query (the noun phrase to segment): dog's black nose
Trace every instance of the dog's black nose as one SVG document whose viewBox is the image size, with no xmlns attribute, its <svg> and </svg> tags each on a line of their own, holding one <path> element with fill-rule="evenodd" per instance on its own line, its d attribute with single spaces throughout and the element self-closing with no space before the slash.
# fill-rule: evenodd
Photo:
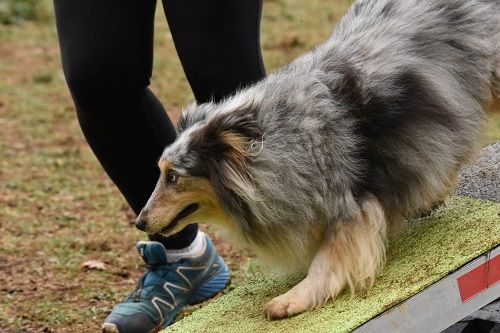
<svg viewBox="0 0 500 333">
<path fill-rule="evenodd" d="M 146 229 L 147 221 L 142 219 L 137 219 L 135 223 L 135 225 L 139 230 L 144 231 Z"/>
</svg>

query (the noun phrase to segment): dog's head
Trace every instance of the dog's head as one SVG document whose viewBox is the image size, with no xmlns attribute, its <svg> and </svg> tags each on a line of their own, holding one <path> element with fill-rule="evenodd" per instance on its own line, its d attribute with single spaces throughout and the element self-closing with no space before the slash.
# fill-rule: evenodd
<svg viewBox="0 0 500 333">
<path fill-rule="evenodd" d="M 210 115 L 206 115 L 203 106 L 186 110 L 180 122 L 180 135 L 174 143 L 165 149 L 158 163 L 161 173 L 154 192 L 137 218 L 136 225 L 139 229 L 151 234 L 171 235 L 177 233 L 189 224 L 203 222 L 216 222 L 225 223 L 236 220 L 244 220 L 248 213 L 245 200 L 256 200 L 256 191 L 248 168 L 249 156 L 249 146 L 261 138 L 261 132 L 256 119 L 256 112 L 250 107 L 241 107 L 235 110 L 227 111 L 214 110 Z M 197 112 L 204 116 L 192 117 Z"/>
</svg>

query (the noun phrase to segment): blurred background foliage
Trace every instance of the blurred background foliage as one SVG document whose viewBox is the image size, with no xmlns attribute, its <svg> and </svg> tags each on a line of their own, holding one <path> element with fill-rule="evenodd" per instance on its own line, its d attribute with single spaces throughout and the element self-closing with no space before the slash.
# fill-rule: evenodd
<svg viewBox="0 0 500 333">
<path fill-rule="evenodd" d="M 0 23 L 5 25 L 6 24 L 18 24 L 26 20 L 34 21 L 37 20 L 45 20 L 49 18 L 48 10 L 45 1 L 37 0 L 0 0 Z"/>
</svg>

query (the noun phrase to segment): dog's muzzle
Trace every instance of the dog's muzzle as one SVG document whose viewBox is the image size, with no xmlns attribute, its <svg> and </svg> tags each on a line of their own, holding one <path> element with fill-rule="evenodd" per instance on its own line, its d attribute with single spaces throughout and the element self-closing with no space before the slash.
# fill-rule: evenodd
<svg viewBox="0 0 500 333">
<path fill-rule="evenodd" d="M 138 218 L 135 223 L 135 225 L 139 230 L 144 231 L 145 231 L 147 225 L 147 221 L 143 219 Z"/>
<path fill-rule="evenodd" d="M 196 203 L 192 203 L 187 206 L 178 213 L 167 225 L 160 230 L 160 233 L 165 233 L 170 231 L 176 227 L 179 223 L 179 222 L 193 213 L 198 210 L 200 204 Z M 146 231 L 148 224 L 148 220 L 143 217 L 148 214 L 141 212 L 137 218 L 135 225 L 138 229 L 142 231 Z"/>
</svg>

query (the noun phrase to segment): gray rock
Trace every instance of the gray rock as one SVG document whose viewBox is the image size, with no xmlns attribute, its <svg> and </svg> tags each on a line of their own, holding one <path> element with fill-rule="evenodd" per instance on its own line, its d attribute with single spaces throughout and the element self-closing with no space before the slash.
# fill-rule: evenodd
<svg viewBox="0 0 500 333">
<path fill-rule="evenodd" d="M 491 201 L 500 202 L 500 141 L 499 141 L 482 149 L 479 157 L 475 161 L 464 168 L 461 173 L 458 187 L 456 191 L 457 194 L 470 196 L 475 198 L 491 200 Z"/>
<path fill-rule="evenodd" d="M 489 304 L 483 308 L 475 312 L 469 316 L 464 319 L 464 321 L 476 319 L 480 319 L 482 320 L 494 322 L 500 324 L 500 298 Z"/>
</svg>

